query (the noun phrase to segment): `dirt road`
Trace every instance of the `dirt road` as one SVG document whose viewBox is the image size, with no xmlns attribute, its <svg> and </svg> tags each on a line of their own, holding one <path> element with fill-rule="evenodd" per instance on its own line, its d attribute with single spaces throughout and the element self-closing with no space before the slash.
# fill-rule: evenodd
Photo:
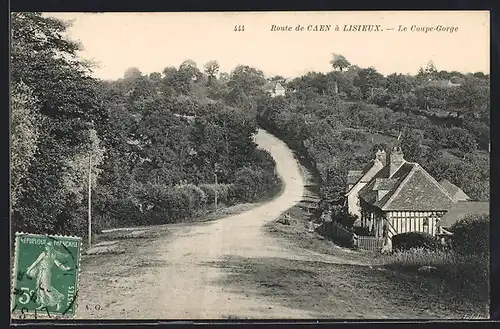
<svg viewBox="0 0 500 329">
<path fill-rule="evenodd" d="M 376 265 L 372 257 L 340 248 L 308 231 L 298 220 L 291 227 L 272 223 L 281 213 L 298 203 L 305 192 L 303 174 L 292 153 L 284 143 L 264 131 L 260 131 L 256 137 L 257 144 L 272 153 L 285 185 L 283 194 L 271 202 L 260 205 L 240 205 L 226 211 L 232 215 L 213 221 L 163 225 L 154 227 L 139 228 L 107 234 L 104 240 L 112 254 L 87 255 L 82 263 L 78 299 L 77 318 L 86 319 L 282 319 L 315 319 L 319 318 L 352 319 L 450 319 L 487 316 L 487 304 L 484 297 L 474 299 L 477 293 L 448 283 L 446 279 L 429 277 L 424 278 L 410 273 L 395 272 Z M 301 239 L 288 239 L 291 233 Z M 282 233 L 274 235 L 272 227 Z"/>
<path fill-rule="evenodd" d="M 80 285 L 78 318 L 121 318 L 134 319 L 138 318 L 161 319 L 217 319 L 230 317 L 249 318 L 307 318 L 314 317 L 308 311 L 288 308 L 274 304 L 270 301 L 247 293 L 232 291 L 220 283 L 227 270 L 215 265 L 227 257 L 260 258 L 283 258 L 293 260 L 309 260 L 313 259 L 336 262 L 333 257 L 294 247 L 283 248 L 283 244 L 262 229 L 264 224 L 277 218 L 281 213 L 300 201 L 304 191 L 304 182 L 293 154 L 283 142 L 261 129 L 256 136 L 256 141 L 260 147 L 269 151 L 275 159 L 278 171 L 284 182 L 285 186 L 283 194 L 274 200 L 250 211 L 205 224 L 174 228 L 169 234 L 159 234 L 154 238 L 142 241 L 137 239 L 135 257 L 131 255 L 119 262 L 120 256 L 101 256 L 100 260 L 92 260 L 82 266 Z M 132 265 L 131 261 L 138 257 L 142 259 L 142 263 Z M 103 273 L 99 268 L 108 268 L 107 273 Z M 109 269 L 122 268 L 121 273 Z"/>
</svg>

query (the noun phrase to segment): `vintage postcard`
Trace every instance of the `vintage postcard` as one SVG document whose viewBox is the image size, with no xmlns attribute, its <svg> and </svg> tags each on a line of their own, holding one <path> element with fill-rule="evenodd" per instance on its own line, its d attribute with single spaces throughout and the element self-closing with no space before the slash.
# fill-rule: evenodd
<svg viewBox="0 0 500 329">
<path fill-rule="evenodd" d="M 490 89 L 490 16 L 488 11 L 326 11 L 318 12 L 39 13 L 11 12 L 11 130 L 12 320 L 52 318 L 144 320 L 253 319 L 489 319 Z"/>
</svg>

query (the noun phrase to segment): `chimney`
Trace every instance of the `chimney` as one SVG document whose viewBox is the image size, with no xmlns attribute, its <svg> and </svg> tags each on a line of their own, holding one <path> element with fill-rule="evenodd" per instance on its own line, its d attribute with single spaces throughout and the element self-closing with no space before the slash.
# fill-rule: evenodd
<svg viewBox="0 0 500 329">
<path fill-rule="evenodd" d="M 380 150 L 380 148 L 376 153 L 376 159 L 380 161 L 383 165 L 384 167 L 386 164 L 386 152 L 384 150 Z"/>
<path fill-rule="evenodd" d="M 395 146 L 390 154 L 390 156 L 389 179 L 394 174 L 405 161 L 403 158 L 404 155 L 401 149 L 401 147 L 397 147 Z"/>
</svg>

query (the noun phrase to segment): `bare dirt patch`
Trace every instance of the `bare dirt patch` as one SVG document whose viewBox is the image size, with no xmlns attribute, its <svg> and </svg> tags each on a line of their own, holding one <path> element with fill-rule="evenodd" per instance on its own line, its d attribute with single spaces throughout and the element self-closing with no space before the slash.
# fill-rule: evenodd
<svg viewBox="0 0 500 329">
<path fill-rule="evenodd" d="M 263 226 L 264 231 L 279 239 L 284 248 L 294 246 L 310 250 L 319 253 L 339 257 L 346 261 L 356 262 L 368 265 L 376 265 L 381 263 L 380 255 L 372 252 L 358 251 L 338 246 L 332 241 L 328 239 L 316 232 L 312 233 L 308 231 L 309 221 L 312 216 L 298 206 L 294 206 L 287 211 L 291 216 L 290 225 L 285 225 L 275 222 L 269 222 Z"/>
</svg>

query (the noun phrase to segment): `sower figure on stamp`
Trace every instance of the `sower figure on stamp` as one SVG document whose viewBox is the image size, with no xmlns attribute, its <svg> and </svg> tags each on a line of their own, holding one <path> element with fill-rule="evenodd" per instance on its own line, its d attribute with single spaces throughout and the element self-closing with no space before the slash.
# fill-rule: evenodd
<svg viewBox="0 0 500 329">
<path fill-rule="evenodd" d="M 61 264 L 57 257 L 64 257 L 68 255 L 62 254 L 55 249 L 51 240 L 46 244 L 45 249 L 27 270 L 27 275 L 33 278 L 36 278 L 36 301 L 41 305 L 37 308 L 39 309 L 46 307 L 56 306 L 56 310 L 59 311 L 64 297 L 65 296 L 52 286 L 52 268 L 54 264 L 64 271 L 69 271 L 71 268 Z"/>
</svg>

